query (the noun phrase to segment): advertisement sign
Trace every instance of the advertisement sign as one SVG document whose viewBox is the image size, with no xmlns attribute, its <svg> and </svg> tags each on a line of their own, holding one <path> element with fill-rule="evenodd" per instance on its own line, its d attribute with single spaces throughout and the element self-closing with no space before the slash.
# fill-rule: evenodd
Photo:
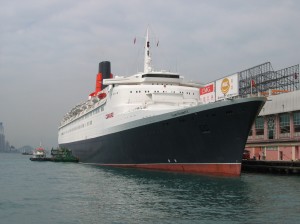
<svg viewBox="0 0 300 224">
<path fill-rule="evenodd" d="M 212 83 L 207 84 L 203 87 L 201 87 L 199 91 L 200 91 L 200 101 L 204 104 L 208 103 L 215 102 L 215 84 L 214 82 Z"/>
<path fill-rule="evenodd" d="M 239 95 L 238 94 L 239 89 L 238 86 L 238 74 L 234 74 L 234 75 L 229 76 L 216 81 L 216 99 L 217 101 L 220 100 L 227 98 L 228 98 Z"/>
</svg>

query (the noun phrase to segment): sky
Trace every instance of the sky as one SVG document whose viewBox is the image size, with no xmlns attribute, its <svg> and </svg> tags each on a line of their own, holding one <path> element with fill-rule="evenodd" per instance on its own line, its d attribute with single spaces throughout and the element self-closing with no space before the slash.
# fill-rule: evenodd
<svg viewBox="0 0 300 224">
<path fill-rule="evenodd" d="M 206 83 L 266 62 L 271 62 L 274 71 L 300 63 L 300 0 L 253 0 L 249 1 L 231 0 L 150 0 L 31 0 L 0 0 L 0 122 L 3 122 L 6 138 L 9 143 L 17 148 L 26 145 L 37 147 L 41 143 L 46 148 L 57 147 L 57 136 L 58 126 L 64 114 L 77 104 L 86 100 L 89 94 L 94 91 L 96 75 L 98 71 L 98 63 L 102 61 L 111 61 L 113 75 L 128 76 L 143 70 L 143 60 L 144 38 L 148 26 L 150 30 L 153 62 L 153 68 L 178 72 L 188 80 Z M 134 37 L 137 41 L 134 45 Z"/>
</svg>

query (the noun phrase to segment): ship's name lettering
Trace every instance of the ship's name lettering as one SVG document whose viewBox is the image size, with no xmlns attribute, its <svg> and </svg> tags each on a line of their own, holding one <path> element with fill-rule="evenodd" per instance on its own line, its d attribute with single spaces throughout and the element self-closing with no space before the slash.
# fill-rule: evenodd
<svg viewBox="0 0 300 224">
<path fill-rule="evenodd" d="M 180 116 L 188 113 L 190 111 L 186 110 L 184 111 L 183 111 L 175 113 L 172 114 L 173 117 Z"/>
<path fill-rule="evenodd" d="M 106 120 L 107 119 L 114 117 L 114 113 L 112 112 L 111 113 L 104 115 L 106 116 Z"/>
</svg>

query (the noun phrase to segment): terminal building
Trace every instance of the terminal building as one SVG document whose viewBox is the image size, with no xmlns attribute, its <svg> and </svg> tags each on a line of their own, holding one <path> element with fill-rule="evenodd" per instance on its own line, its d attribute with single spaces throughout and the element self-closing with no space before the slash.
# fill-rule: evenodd
<svg viewBox="0 0 300 224">
<path fill-rule="evenodd" d="M 292 66 L 278 71 L 273 71 L 272 67 L 270 63 L 266 63 L 239 73 L 240 87 L 240 95 L 264 95 L 268 99 L 255 121 L 250 130 L 246 146 L 246 150 L 250 153 L 250 158 L 260 160 L 273 160 L 295 161 L 300 160 L 300 102 L 299 69 L 299 65 Z M 243 85 L 243 83 L 250 83 L 250 85 Z"/>
<path fill-rule="evenodd" d="M 268 100 L 253 124 L 247 142 L 246 148 L 250 153 L 250 158 L 265 160 L 300 160 L 300 90 L 268 97 Z"/>
<path fill-rule="evenodd" d="M 250 153 L 250 158 L 265 160 L 300 160 L 300 90 L 278 95 L 269 96 L 268 100 L 253 124 L 247 142 L 246 148 Z"/>
</svg>

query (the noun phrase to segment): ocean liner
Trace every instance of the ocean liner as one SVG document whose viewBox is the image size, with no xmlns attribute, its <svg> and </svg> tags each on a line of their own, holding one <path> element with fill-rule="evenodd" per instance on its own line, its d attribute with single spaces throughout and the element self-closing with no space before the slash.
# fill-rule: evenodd
<svg viewBox="0 0 300 224">
<path fill-rule="evenodd" d="M 241 162 L 245 145 L 251 125 L 265 102 L 265 98 L 261 97 L 235 98 L 225 99 L 205 104 L 200 101 L 200 88 L 205 85 L 184 81 L 184 77 L 176 73 L 161 71 L 154 71 L 151 64 L 150 43 L 147 30 L 145 45 L 144 72 L 138 73 L 128 77 L 112 76 L 110 62 L 104 61 L 99 64 L 99 72 L 96 79 L 96 88 L 87 101 L 76 106 L 64 116 L 58 129 L 58 142 L 60 147 L 65 147 L 72 150 L 73 154 L 83 163 L 105 166 L 152 169 L 170 171 L 206 174 L 211 175 L 239 176 L 241 171 Z M 227 88 L 225 84 L 222 88 Z"/>
</svg>

